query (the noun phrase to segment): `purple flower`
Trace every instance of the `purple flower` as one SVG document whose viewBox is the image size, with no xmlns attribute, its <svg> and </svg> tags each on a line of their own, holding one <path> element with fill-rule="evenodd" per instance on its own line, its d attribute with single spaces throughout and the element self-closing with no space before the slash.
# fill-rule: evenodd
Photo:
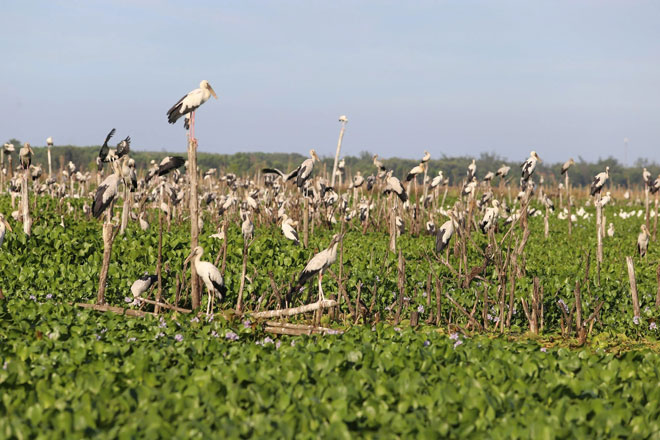
<svg viewBox="0 0 660 440">
<path fill-rule="evenodd" d="M 281 345 L 281 341 L 279 340 L 277 340 L 275 344 L 276 349 L 279 349 Z"/>
<path fill-rule="evenodd" d="M 540 350 L 541 352 L 545 353 L 547 352 L 547 348 L 545 347 L 541 347 Z"/>
<path fill-rule="evenodd" d="M 649 329 L 652 330 L 657 330 L 657 326 L 655 322 L 651 322 L 650 326 L 649 324 Z"/>
<path fill-rule="evenodd" d="M 36 301 L 36 299 L 37 299 L 35 295 L 30 295 L 29 299 L 34 300 L 32 301 Z"/>
<path fill-rule="evenodd" d="M 129 297 L 128 296 L 124 298 L 125 303 L 131 303 L 134 301 Z"/>
<path fill-rule="evenodd" d="M 426 291 L 425 290 L 422 294 L 422 295 L 425 299 L 428 295 Z"/>
<path fill-rule="evenodd" d="M 127 342 L 134 342 L 136 341 L 136 337 L 131 337 L 127 339 Z"/>
<path fill-rule="evenodd" d="M 228 331 L 225 335 L 226 340 L 235 341 L 239 339 L 239 337 L 236 333 L 232 331 Z"/>
<path fill-rule="evenodd" d="M 156 335 L 156 339 L 160 338 L 165 336 L 165 333 L 161 332 L 160 332 Z"/>
<path fill-rule="evenodd" d="M 394 330 L 398 332 L 401 332 L 401 328 L 397 327 L 394 327 Z"/>
<path fill-rule="evenodd" d="M 292 339 L 291 341 L 291 345 L 293 348 L 296 344 L 298 342 L 294 339 Z"/>
<path fill-rule="evenodd" d="M 101 335 L 97 334 L 95 334 L 97 342 L 99 340 L 101 340 Z"/>
<path fill-rule="evenodd" d="M 326 331 L 326 334 L 334 335 L 339 334 L 342 332 L 339 330 L 334 329 L 330 329 Z"/>
<path fill-rule="evenodd" d="M 459 337 L 458 333 L 454 333 L 450 334 L 449 338 L 453 340 L 458 340 L 459 338 Z"/>
<path fill-rule="evenodd" d="M 180 334 L 176 334 L 174 338 L 177 342 L 182 342 L 183 340 L 183 336 Z"/>
<path fill-rule="evenodd" d="M 270 343 L 271 345 L 274 341 L 273 339 L 268 336 L 264 338 L 263 342 L 264 346 L 265 344 L 269 344 Z"/>
<path fill-rule="evenodd" d="M 633 322 L 635 325 L 639 325 L 640 321 L 640 317 L 638 316 L 634 316 L 633 318 Z"/>
<path fill-rule="evenodd" d="M 212 330 L 211 335 L 213 337 L 218 338 L 219 336 L 219 334 L 214 330 Z"/>
<path fill-rule="evenodd" d="M 425 340 L 424 344 L 422 344 L 426 347 L 430 346 L 431 343 L 430 340 Z"/>
<path fill-rule="evenodd" d="M 243 321 L 243 324 L 244 328 L 250 328 L 251 324 L 251 323 L 249 319 L 247 319 Z"/>
<path fill-rule="evenodd" d="M 463 341 L 459 339 L 457 339 L 454 345 L 454 349 L 455 348 L 463 344 Z"/>
<path fill-rule="evenodd" d="M 213 322 L 214 319 L 213 314 L 211 314 L 207 316 L 207 322 Z"/>
<path fill-rule="evenodd" d="M 192 318 L 191 321 L 192 322 L 196 323 L 199 322 L 199 318 L 196 316 Z"/>
<path fill-rule="evenodd" d="M 54 296 L 50 293 L 46 295 L 46 299 L 52 299 L 53 297 Z"/>
<path fill-rule="evenodd" d="M 167 324 L 164 318 L 162 317 L 161 316 L 160 321 L 159 327 L 162 328 L 166 328 L 167 326 Z"/>
<path fill-rule="evenodd" d="M 5 361 L 3 364 L 3 370 L 7 370 L 8 366 L 8 361 Z"/>
<path fill-rule="evenodd" d="M 424 307 L 423 305 L 419 305 L 417 309 L 418 313 L 423 314 L 424 312 Z"/>
</svg>

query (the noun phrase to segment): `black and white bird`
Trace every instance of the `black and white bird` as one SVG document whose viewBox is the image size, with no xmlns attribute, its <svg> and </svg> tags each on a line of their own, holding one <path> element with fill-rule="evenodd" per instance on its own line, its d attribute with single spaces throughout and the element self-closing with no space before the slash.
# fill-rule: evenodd
<svg viewBox="0 0 660 440">
<path fill-rule="evenodd" d="M 499 208 L 500 204 L 498 200 L 494 199 L 492 202 L 492 207 L 487 207 L 483 219 L 479 223 L 480 228 L 485 235 L 488 231 L 495 226 L 499 217 Z"/>
<path fill-rule="evenodd" d="M 472 159 L 472 162 L 468 165 L 467 172 L 467 180 L 470 181 L 476 176 L 476 170 L 477 168 L 475 159 Z"/>
<path fill-rule="evenodd" d="M 654 194 L 660 190 L 660 175 L 658 175 L 658 177 L 654 180 L 650 186 L 650 191 L 653 195 Z"/>
<path fill-rule="evenodd" d="M 430 188 L 434 188 L 444 183 L 445 179 L 444 178 L 443 172 L 441 169 L 439 172 L 438 170 L 438 175 L 431 180 Z"/>
<path fill-rule="evenodd" d="M 487 172 L 483 179 L 484 182 L 489 182 L 495 177 L 495 173 L 491 172 L 493 171 L 488 171 L 490 172 Z"/>
<path fill-rule="evenodd" d="M 104 211 L 113 203 L 117 196 L 120 179 L 120 163 L 115 161 L 112 164 L 114 172 L 106 177 L 101 183 L 97 189 L 92 206 L 92 213 L 95 218 L 100 218 Z"/>
<path fill-rule="evenodd" d="M 262 173 L 267 174 L 275 174 L 279 175 L 282 179 L 283 182 L 286 182 L 295 178 L 300 170 L 300 165 L 289 173 L 285 173 L 280 170 L 276 168 L 264 168 L 262 169 Z"/>
<path fill-rule="evenodd" d="M 118 143 L 115 150 L 111 150 L 108 144 L 109 140 L 112 138 L 116 131 L 114 127 L 108 134 L 102 146 L 98 156 L 100 160 L 97 161 L 99 171 L 102 169 L 103 163 L 112 162 L 121 158 L 126 155 L 130 152 L 130 144 L 131 140 L 129 135 L 123 140 Z"/>
<path fill-rule="evenodd" d="M 196 246 L 184 262 L 184 265 L 193 260 L 197 274 L 202 280 L 207 288 L 208 296 L 207 314 L 210 314 L 213 306 L 214 298 L 217 296 L 220 301 L 227 291 L 223 278 L 220 272 L 212 263 L 200 260 L 204 251 L 201 246 Z"/>
<path fill-rule="evenodd" d="M 302 189 L 306 182 L 310 178 L 316 161 L 320 161 L 320 159 L 313 148 L 309 152 L 311 157 L 303 162 L 300 166 L 297 175 L 296 185 Z"/>
<path fill-rule="evenodd" d="M 563 164 L 561 169 L 561 173 L 563 176 L 574 163 L 575 163 L 573 158 L 571 158 Z"/>
<path fill-rule="evenodd" d="M 454 233 L 455 228 L 453 219 L 445 221 L 441 226 L 436 232 L 436 240 L 435 249 L 436 253 L 440 253 L 446 248 L 450 241 Z"/>
<path fill-rule="evenodd" d="M 409 171 L 409 172 L 406 177 L 406 181 L 408 182 L 415 178 L 416 178 L 417 175 L 424 173 L 425 170 L 427 165 L 426 162 L 421 162 L 421 163 Z"/>
<path fill-rule="evenodd" d="M 24 170 L 28 169 L 30 167 L 33 154 L 34 154 L 29 143 L 26 142 L 23 147 L 19 151 L 19 156 L 21 165 Z"/>
<path fill-rule="evenodd" d="M 240 213 L 243 220 L 241 227 L 243 237 L 245 244 L 249 242 L 253 239 L 254 235 L 254 225 L 249 216 L 249 212 L 244 211 Z"/>
<path fill-rule="evenodd" d="M 387 172 L 386 184 L 385 188 L 383 192 L 386 194 L 393 192 L 398 196 L 400 200 L 404 203 L 408 200 L 408 196 L 405 189 L 398 178 L 392 175 L 393 171 L 391 170 Z"/>
<path fill-rule="evenodd" d="M 643 168 L 643 172 L 642 174 L 644 182 L 646 187 L 649 187 L 651 184 L 652 183 L 651 179 L 651 173 L 645 168 Z"/>
<path fill-rule="evenodd" d="M 611 192 L 609 191 L 607 191 L 605 196 L 602 196 L 600 202 L 601 207 L 604 206 L 611 201 Z"/>
<path fill-rule="evenodd" d="M 530 157 L 521 165 L 522 171 L 522 178 L 525 182 L 531 177 L 534 172 L 538 162 L 542 162 L 541 158 L 538 155 L 535 151 L 530 151 Z"/>
<path fill-rule="evenodd" d="M 546 194 L 544 194 L 544 197 L 543 202 L 545 206 L 547 206 L 550 211 L 554 212 L 554 208 L 555 209 L 553 200 Z"/>
<path fill-rule="evenodd" d="M 378 155 L 374 155 L 373 158 L 373 163 L 378 169 L 379 173 L 383 173 L 387 171 L 386 167 L 384 166 L 383 162 L 378 159 Z"/>
<path fill-rule="evenodd" d="M 422 163 L 426 163 L 430 160 L 431 156 L 429 152 L 425 150 L 423 158 L 421 160 Z"/>
<path fill-rule="evenodd" d="M 462 195 L 465 196 L 470 195 L 470 193 L 473 197 L 476 193 L 477 184 L 477 180 L 476 176 L 473 176 L 470 181 L 466 182 L 462 190 Z"/>
<path fill-rule="evenodd" d="M 134 299 L 132 305 L 137 305 L 142 294 L 148 291 L 152 285 L 156 283 L 158 279 L 157 275 L 151 275 L 147 272 L 145 272 L 144 275 L 137 279 L 131 286 L 130 290 L 133 295 Z"/>
<path fill-rule="evenodd" d="M 354 188 L 358 188 L 362 186 L 364 184 L 365 180 L 360 171 L 357 171 L 356 175 L 353 177 L 352 186 Z"/>
<path fill-rule="evenodd" d="M 285 237 L 290 240 L 294 242 L 298 247 L 299 243 L 299 237 L 297 232 L 294 226 L 295 222 L 285 214 L 284 214 L 282 222 L 282 231 Z"/>
<path fill-rule="evenodd" d="M 342 234 L 335 234 L 326 249 L 316 254 L 307 264 L 299 276 L 295 287 L 290 291 L 289 295 L 291 295 L 297 291 L 310 279 L 318 273 L 319 301 L 324 301 L 325 299 L 322 289 L 322 278 L 325 270 L 329 268 L 337 259 L 337 250 Z"/>
<path fill-rule="evenodd" d="M 641 231 L 637 239 L 637 247 L 640 257 L 644 257 L 647 253 L 649 242 L 649 232 L 645 224 L 641 224 Z"/>
<path fill-rule="evenodd" d="M 504 164 L 497 170 L 496 175 L 497 176 L 501 178 L 505 178 L 508 174 L 510 170 L 510 166 L 504 165 Z"/>
<path fill-rule="evenodd" d="M 217 99 L 217 95 L 207 80 L 200 81 L 200 87 L 193 90 L 184 96 L 167 111 L 168 123 L 173 124 L 180 118 L 183 116 L 193 112 L 204 103 L 212 96 Z M 194 114 L 190 116 L 194 119 Z"/>
<path fill-rule="evenodd" d="M 157 168 L 152 168 L 148 174 L 146 178 L 147 182 L 155 176 L 161 176 L 165 175 L 178 168 L 184 165 L 186 161 L 184 157 L 178 156 L 166 156 L 160 163 Z"/>
<path fill-rule="evenodd" d="M 133 192 L 137 189 L 137 175 L 135 167 L 135 162 L 131 157 L 126 160 L 122 161 L 122 178 L 125 185 Z"/>
<path fill-rule="evenodd" d="M 0 213 L 0 245 L 1 247 L 6 233 L 6 229 L 8 229 L 11 231 L 13 231 L 11 226 L 7 221 L 2 213 Z"/>
<path fill-rule="evenodd" d="M 594 179 L 592 183 L 590 192 L 592 196 L 600 192 L 603 187 L 607 181 L 609 177 L 609 166 L 606 166 L 606 170 L 603 172 L 597 174 Z"/>
</svg>

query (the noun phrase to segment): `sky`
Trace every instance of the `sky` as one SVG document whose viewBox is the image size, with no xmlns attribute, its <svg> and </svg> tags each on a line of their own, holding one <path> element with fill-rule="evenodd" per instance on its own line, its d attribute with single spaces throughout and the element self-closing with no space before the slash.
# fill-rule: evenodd
<svg viewBox="0 0 660 440">
<path fill-rule="evenodd" d="M 579 156 L 589 161 L 611 156 L 624 161 L 624 137 L 629 139 L 628 163 L 641 156 L 660 163 L 660 3 L 656 0 L 451 1 L 287 0 L 186 1 L 136 0 L 111 1 L 53 0 L 3 0 L 0 4 L 2 27 L 0 34 L 0 140 L 15 138 L 41 146 L 50 135 L 58 145 L 100 145 L 110 128 L 116 127 L 118 139 L 131 135 L 134 149 L 185 151 L 186 137 L 181 121 L 174 126 L 167 124 L 166 111 L 182 96 L 207 79 L 218 94 L 196 112 L 196 132 L 200 151 L 224 153 L 257 151 L 306 153 L 312 147 L 322 156 L 334 156 L 340 128 L 339 115 L 349 117 L 341 153 L 354 156 L 365 150 L 386 157 L 421 158 L 425 149 L 435 157 L 494 153 L 511 160 L 523 160 L 533 148 L 545 161 L 556 162 Z"/>
</svg>

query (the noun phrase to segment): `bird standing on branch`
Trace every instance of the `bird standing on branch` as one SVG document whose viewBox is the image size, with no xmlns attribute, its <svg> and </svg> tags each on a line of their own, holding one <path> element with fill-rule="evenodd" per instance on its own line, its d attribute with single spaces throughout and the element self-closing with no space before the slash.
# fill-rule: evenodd
<svg viewBox="0 0 660 440">
<path fill-rule="evenodd" d="M 329 268 L 337 259 L 337 248 L 343 234 L 335 234 L 326 249 L 316 254 L 308 263 L 300 274 L 296 286 L 288 293 L 291 295 L 298 290 L 310 279 L 318 273 L 319 302 L 325 300 L 325 299 L 322 289 L 322 278 L 325 270 Z"/>
</svg>

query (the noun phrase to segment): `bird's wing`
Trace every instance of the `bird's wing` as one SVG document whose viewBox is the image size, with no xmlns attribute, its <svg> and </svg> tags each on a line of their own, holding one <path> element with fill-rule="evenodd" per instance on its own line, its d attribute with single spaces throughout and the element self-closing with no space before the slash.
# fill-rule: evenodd
<svg viewBox="0 0 660 440">
<path fill-rule="evenodd" d="M 328 253 L 327 249 L 322 251 L 317 254 L 310 260 L 301 273 L 298 280 L 298 284 L 302 285 L 308 280 L 316 274 L 322 269 L 328 258 Z"/>
<path fill-rule="evenodd" d="M 170 124 L 174 124 L 184 113 L 181 112 L 181 108 L 183 104 L 183 101 L 187 98 L 189 94 L 186 94 L 175 104 L 167 111 L 168 121 Z"/>
<path fill-rule="evenodd" d="M 115 134 L 116 130 L 114 127 L 108 134 L 104 142 L 103 146 L 106 147 L 108 142 L 113 136 Z"/>
<path fill-rule="evenodd" d="M 267 174 L 277 174 L 284 178 L 285 174 L 280 170 L 276 168 L 263 168 L 262 171 L 262 173 Z"/>
</svg>

